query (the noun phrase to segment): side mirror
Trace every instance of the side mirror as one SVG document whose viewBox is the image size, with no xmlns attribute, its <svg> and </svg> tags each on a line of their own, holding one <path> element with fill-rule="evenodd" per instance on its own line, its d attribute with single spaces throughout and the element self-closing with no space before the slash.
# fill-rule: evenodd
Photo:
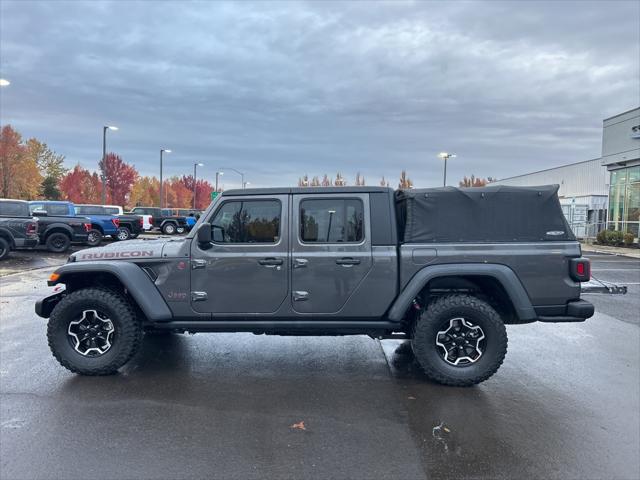
<svg viewBox="0 0 640 480">
<path fill-rule="evenodd" d="M 36 209 L 32 211 L 32 215 L 38 217 L 44 217 L 48 216 L 47 211 L 40 209 Z"/>
<path fill-rule="evenodd" d="M 197 232 L 197 237 L 198 243 L 203 244 L 207 244 L 211 243 L 212 239 L 212 232 L 211 225 L 207 223 L 203 223 L 199 228 Z"/>
</svg>

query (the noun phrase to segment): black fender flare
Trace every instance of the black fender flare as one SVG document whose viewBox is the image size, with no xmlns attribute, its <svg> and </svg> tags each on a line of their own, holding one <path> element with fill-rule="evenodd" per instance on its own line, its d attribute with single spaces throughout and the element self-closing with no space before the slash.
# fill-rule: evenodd
<svg viewBox="0 0 640 480">
<path fill-rule="evenodd" d="M 416 273 L 393 303 L 388 312 L 388 319 L 395 322 L 400 322 L 413 301 L 430 280 L 438 277 L 449 276 L 479 276 L 492 277 L 500 283 L 509 297 L 514 307 L 516 314 L 521 321 L 532 321 L 537 319 L 537 315 L 528 295 L 518 277 L 513 270 L 503 264 L 484 264 L 467 263 L 463 264 L 446 264 L 427 266 Z"/>
<path fill-rule="evenodd" d="M 54 273 L 60 276 L 54 281 L 48 281 L 49 286 L 65 283 L 65 278 L 78 274 L 89 275 L 97 273 L 107 273 L 115 276 L 128 291 L 142 311 L 150 321 L 168 321 L 172 319 L 172 313 L 161 294 L 147 274 L 135 263 L 124 261 L 89 261 L 85 262 L 68 263 L 56 269 Z"/>
<path fill-rule="evenodd" d="M 72 227 L 64 223 L 55 222 L 46 226 L 45 229 L 40 236 L 42 242 L 44 242 L 49 235 L 55 230 L 63 230 L 72 240 L 74 235 L 74 231 Z"/>
<path fill-rule="evenodd" d="M 13 233 L 8 229 L 5 227 L 0 227 L 0 237 L 5 238 L 8 242 L 11 249 L 15 247 L 15 241 Z"/>
</svg>

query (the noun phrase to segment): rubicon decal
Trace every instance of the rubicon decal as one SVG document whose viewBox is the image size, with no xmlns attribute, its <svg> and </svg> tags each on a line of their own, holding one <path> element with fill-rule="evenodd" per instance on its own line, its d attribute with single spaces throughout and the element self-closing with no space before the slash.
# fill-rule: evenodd
<svg viewBox="0 0 640 480">
<path fill-rule="evenodd" d="M 89 253 L 85 253 L 80 256 L 80 260 L 93 260 L 102 259 L 123 258 L 146 257 L 151 257 L 154 255 L 152 250 L 137 250 L 133 251 L 125 251 L 109 252 Z"/>
</svg>

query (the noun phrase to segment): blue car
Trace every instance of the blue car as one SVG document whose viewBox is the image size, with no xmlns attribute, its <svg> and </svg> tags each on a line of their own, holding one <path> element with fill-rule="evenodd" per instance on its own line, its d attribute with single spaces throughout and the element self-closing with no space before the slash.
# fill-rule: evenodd
<svg viewBox="0 0 640 480">
<path fill-rule="evenodd" d="M 35 210 L 44 210 L 50 215 L 80 216 L 89 218 L 91 221 L 91 229 L 88 236 L 87 245 L 91 246 L 95 246 L 99 245 L 105 235 L 117 235 L 119 224 L 119 220 L 116 215 L 104 214 L 103 206 L 91 205 L 75 205 L 71 202 L 65 201 L 30 201 L 29 206 L 31 213 Z"/>
</svg>

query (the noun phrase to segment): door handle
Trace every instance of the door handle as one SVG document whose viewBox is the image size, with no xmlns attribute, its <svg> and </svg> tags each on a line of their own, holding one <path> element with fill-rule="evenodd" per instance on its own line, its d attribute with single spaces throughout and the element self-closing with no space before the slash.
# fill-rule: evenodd
<svg viewBox="0 0 640 480">
<path fill-rule="evenodd" d="M 259 264 L 267 267 L 270 268 L 277 266 L 279 266 L 283 264 L 283 260 L 282 259 L 270 258 L 259 259 L 258 262 Z"/>
<path fill-rule="evenodd" d="M 303 258 L 298 258 L 294 259 L 294 268 L 303 268 L 307 266 L 308 264 L 308 260 Z"/>
<path fill-rule="evenodd" d="M 360 264 L 362 262 L 358 259 L 356 259 L 349 257 L 343 257 L 345 258 L 338 259 L 336 260 L 336 264 L 341 265 L 347 267 Z"/>
</svg>

